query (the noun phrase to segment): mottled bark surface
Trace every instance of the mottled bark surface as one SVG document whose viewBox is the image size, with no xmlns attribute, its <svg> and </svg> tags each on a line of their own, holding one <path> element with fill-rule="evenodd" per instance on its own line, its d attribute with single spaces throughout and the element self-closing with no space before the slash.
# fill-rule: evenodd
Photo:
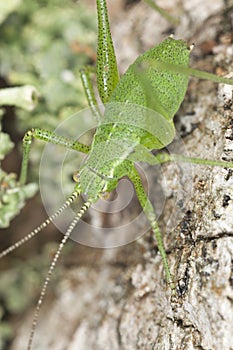
<svg viewBox="0 0 233 350">
<path fill-rule="evenodd" d="M 186 190 L 187 183 L 192 186 L 185 198 L 178 193 L 178 202 L 182 219 L 174 229 L 166 229 L 166 224 L 178 209 L 174 207 L 174 199 L 177 195 L 177 186 L 174 182 L 174 172 L 180 169 L 178 165 L 170 164 L 163 167 L 163 174 L 160 180 L 162 187 L 165 176 L 167 180 L 164 191 L 168 197 L 160 222 L 172 272 L 177 284 L 179 293 L 175 298 L 171 298 L 171 293 L 165 282 L 163 266 L 151 233 L 146 234 L 134 243 L 114 249 L 98 250 L 79 246 L 75 243 L 69 257 L 59 262 L 58 268 L 63 276 L 56 288 L 56 295 L 49 294 L 43 305 L 32 349 L 74 350 L 99 349 L 120 350 L 151 349 L 166 350 L 183 349 L 228 350 L 233 349 L 232 333 L 233 315 L 233 173 L 225 169 L 191 165 L 192 177 L 186 171 L 181 169 L 180 181 Z M 226 74 L 232 70 L 233 55 L 232 38 L 232 2 L 219 0 L 205 1 L 184 1 L 161 1 L 161 5 L 175 16 L 180 16 L 181 24 L 175 30 L 167 22 L 141 2 L 124 9 L 122 1 L 108 1 L 112 18 L 113 35 L 122 73 L 138 54 L 157 43 L 173 31 L 176 37 L 182 37 L 190 43 L 195 42 L 196 46 L 192 55 L 192 66 L 204 70 Z M 176 148 L 182 138 L 188 153 L 192 156 L 214 159 L 224 159 L 233 160 L 232 143 L 231 104 L 217 85 L 209 82 L 192 79 L 183 105 L 178 114 L 177 121 L 178 139 L 174 146 Z M 16 338 L 10 350 L 25 349 L 32 320 L 33 308 L 18 324 Z M 148 176 L 153 179 L 154 171 L 147 167 Z M 160 201 L 151 191 L 152 201 Z"/>
</svg>

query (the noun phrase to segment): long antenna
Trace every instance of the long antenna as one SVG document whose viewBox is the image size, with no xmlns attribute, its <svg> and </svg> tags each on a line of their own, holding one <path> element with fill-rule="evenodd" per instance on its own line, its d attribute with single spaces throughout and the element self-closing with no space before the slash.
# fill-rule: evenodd
<svg viewBox="0 0 233 350">
<path fill-rule="evenodd" d="M 32 238 L 36 235 L 43 229 L 49 225 L 52 222 L 66 209 L 70 206 L 79 195 L 79 191 L 74 191 L 62 206 L 52 215 L 48 218 L 40 225 L 20 240 L 5 250 L 0 253 L 0 259 L 7 255 Z"/>
<path fill-rule="evenodd" d="M 34 315 L 33 321 L 30 334 L 27 350 L 31 350 L 32 343 L 35 332 L 36 326 L 37 326 L 38 318 L 42 303 L 46 293 L 47 288 L 51 278 L 51 276 L 56 265 L 62 250 L 66 242 L 67 241 L 76 225 L 86 211 L 90 206 L 91 205 L 91 201 L 86 201 L 80 210 L 76 215 L 74 219 L 71 223 L 66 232 L 64 236 L 51 263 L 45 280 L 39 297 Z"/>
</svg>

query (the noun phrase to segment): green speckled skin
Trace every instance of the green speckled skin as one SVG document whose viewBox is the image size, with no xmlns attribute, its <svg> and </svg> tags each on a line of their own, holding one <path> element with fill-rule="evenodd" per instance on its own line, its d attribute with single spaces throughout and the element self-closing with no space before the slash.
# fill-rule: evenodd
<svg viewBox="0 0 233 350">
<path fill-rule="evenodd" d="M 109 101 L 110 102 L 123 102 L 127 101 L 153 109 L 169 120 L 172 120 L 175 114 L 178 110 L 184 98 L 188 84 L 188 76 L 183 74 L 171 72 L 164 70 L 156 70 L 151 63 L 151 61 L 156 60 L 166 63 L 188 67 L 190 51 L 185 41 L 181 40 L 176 40 L 170 37 L 138 57 L 135 62 L 131 65 L 123 76 L 113 92 Z M 145 69 L 142 68 L 142 77 L 146 80 L 151 93 L 150 96 L 152 100 L 148 100 L 142 78 L 140 82 L 140 74 L 136 75 L 135 72 L 137 68 L 143 66 L 144 63 Z M 155 105 L 153 102 L 153 94 L 156 99 Z"/>
<path fill-rule="evenodd" d="M 171 275 L 160 231 L 153 208 L 145 192 L 139 176 L 130 157 L 133 153 L 135 161 L 143 159 L 143 152 L 147 154 L 152 149 L 160 149 L 172 141 L 175 132 L 173 118 L 183 100 L 188 84 L 188 76 L 171 70 L 157 70 L 153 64 L 156 60 L 162 62 L 187 67 L 189 63 L 189 55 L 190 51 L 184 41 L 169 38 L 137 58 L 135 62 L 131 65 L 118 83 L 116 84 L 118 77 L 116 61 L 109 27 L 105 0 L 97 0 L 98 24 L 99 22 L 97 78 L 100 97 L 105 104 L 105 112 L 104 117 L 97 129 L 88 156 L 80 170 L 78 177 L 77 192 L 81 192 L 87 195 L 89 203 L 94 203 L 104 192 L 110 192 L 117 186 L 118 180 L 124 176 L 128 176 L 133 183 L 140 203 L 155 235 L 163 262 L 167 281 L 174 292 L 175 287 Z"/>
<path fill-rule="evenodd" d="M 88 208 L 104 194 L 116 188 L 119 180 L 124 176 L 128 176 L 133 183 L 139 201 L 154 233 L 163 262 L 167 281 L 174 291 L 174 288 L 160 231 L 153 208 L 145 192 L 139 175 L 133 162 L 144 161 L 154 165 L 154 158 L 157 163 L 162 163 L 164 158 L 159 159 L 151 154 L 149 150 L 162 148 L 173 140 L 175 133 L 173 118 L 183 99 L 187 88 L 188 80 L 188 75 L 178 71 L 175 65 L 186 69 L 189 62 L 189 49 L 184 41 L 169 38 L 140 56 L 128 69 L 119 82 L 117 64 L 109 26 L 106 0 L 97 0 L 98 26 L 97 75 L 98 88 L 100 97 L 105 105 L 105 112 L 103 118 L 96 106 L 96 100 L 90 82 L 88 70 L 82 70 L 82 79 L 90 107 L 95 117 L 99 123 L 92 143 L 90 147 L 42 129 L 35 128 L 26 133 L 23 144 L 23 158 L 20 179 L 21 186 L 25 184 L 27 173 L 30 147 L 33 138 L 56 144 L 88 154 L 79 172 L 74 174 L 74 178 L 77 182 L 73 194 L 58 211 L 41 225 L 17 243 L 2 253 L 4 256 L 35 235 L 57 216 L 81 194 L 86 194 L 88 199 L 71 224 L 65 235 L 65 240 L 67 240 L 77 222 Z M 49 270 L 52 271 L 65 242 L 63 240 Z M 35 320 L 30 337 L 28 349 L 30 349 L 35 327 Z M 165 63 L 164 69 L 158 69 L 156 62 Z M 39 303 L 42 301 L 47 282 L 45 282 Z M 169 69 L 168 64 L 172 64 L 173 70 Z"/>
<path fill-rule="evenodd" d="M 80 171 L 79 183 L 81 187 L 81 191 L 87 194 L 89 198 L 95 198 L 99 193 L 111 190 L 120 178 L 128 174 L 128 165 L 125 161 L 133 151 L 137 145 L 141 144 L 150 150 L 162 148 L 172 141 L 174 134 L 173 118 L 183 99 L 187 88 L 188 80 L 188 76 L 178 73 L 157 70 L 150 64 L 151 60 L 157 60 L 187 67 L 189 62 L 189 55 L 190 51 L 184 41 L 168 38 L 161 43 L 137 58 L 137 59 L 128 69 L 119 82 L 111 95 L 105 111 L 104 120 L 97 129 L 91 148 L 89 156 Z M 165 133 L 168 130 L 170 137 L 167 142 L 155 136 L 155 132 L 151 133 L 147 130 L 152 126 L 147 122 L 146 110 L 141 109 L 138 114 L 136 105 L 144 107 L 148 107 L 155 111 L 154 123 L 157 128 L 161 128 L 162 117 L 164 121 L 163 128 L 161 133 Z M 124 123 L 114 122 L 109 121 L 109 114 L 114 115 L 112 108 L 116 110 L 116 117 L 124 108 L 124 103 L 127 105 L 132 104 L 132 112 L 127 115 Z M 156 96 L 156 104 L 148 98 L 147 85 L 151 93 L 149 97 Z M 119 108 L 115 107 L 114 102 L 121 103 Z M 144 63 L 143 72 L 137 69 L 142 67 Z M 142 120 L 135 121 L 138 116 Z M 139 78 L 143 75 L 143 80 Z M 134 121 L 136 125 L 131 125 Z"/>
<path fill-rule="evenodd" d="M 111 35 L 108 17 L 106 2 L 105 0 L 98 0 L 97 3 L 98 25 L 98 37 L 97 60 L 97 82 L 99 94 L 103 103 L 107 103 L 115 87 L 119 80 L 116 58 Z"/>
</svg>

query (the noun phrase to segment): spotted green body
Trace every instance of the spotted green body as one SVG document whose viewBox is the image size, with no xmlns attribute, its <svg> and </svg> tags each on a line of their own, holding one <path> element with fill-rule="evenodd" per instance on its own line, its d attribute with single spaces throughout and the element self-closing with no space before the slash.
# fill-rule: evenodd
<svg viewBox="0 0 233 350">
<path fill-rule="evenodd" d="M 138 57 L 134 63 L 130 66 L 117 85 L 110 98 L 109 102 L 124 102 L 128 101 L 132 103 L 150 108 L 158 112 L 165 118 L 172 121 L 175 114 L 178 110 L 187 90 L 188 82 L 188 76 L 186 75 L 167 71 L 156 70 L 153 66 L 149 65 L 151 61 L 159 61 L 185 67 L 188 67 L 189 63 L 190 50 L 188 47 L 186 42 L 182 40 L 176 40 L 170 37 Z M 140 74 L 137 74 L 137 69 L 141 67 L 144 80 L 142 80 Z M 145 80 L 148 85 L 145 86 Z M 148 88 L 149 92 L 145 89 Z"/>
<path fill-rule="evenodd" d="M 189 63 L 189 55 L 190 51 L 184 41 L 168 38 L 158 45 L 141 55 L 136 60 L 128 69 L 116 86 L 112 93 L 106 106 L 105 114 L 101 123 L 98 127 L 92 144 L 90 153 L 84 165 L 80 170 L 79 180 L 79 184 L 83 193 L 87 194 L 89 198 L 98 198 L 99 194 L 103 192 L 110 191 L 117 185 L 119 179 L 128 174 L 130 164 L 128 158 L 138 145 L 143 145 L 149 150 L 162 148 L 172 141 L 174 134 L 173 118 L 183 100 L 188 84 L 188 78 L 186 75 L 173 72 L 167 72 L 156 69 L 149 64 L 151 59 L 187 67 Z M 153 122 L 159 129 L 161 126 L 161 119 L 164 118 L 162 135 L 164 135 L 167 129 L 170 136 L 167 141 L 158 137 L 146 130 L 150 124 L 147 120 L 146 110 L 140 109 L 137 114 L 135 105 L 147 108 L 156 112 Z M 125 103 L 127 107 L 131 104 L 132 108 L 127 108 L 128 115 L 119 122 L 118 116 L 124 108 Z M 112 54 L 113 49 L 109 50 Z M 135 122 L 136 118 L 140 119 Z M 143 73 L 143 80 L 141 76 Z"/>
<path fill-rule="evenodd" d="M 112 41 L 108 17 L 106 1 L 97 1 L 98 27 L 98 37 L 97 60 L 97 65 L 96 69 L 98 78 L 97 80 L 98 90 L 100 94 L 101 99 L 103 103 L 107 103 L 113 91 L 119 80 L 116 58 Z"/>
</svg>

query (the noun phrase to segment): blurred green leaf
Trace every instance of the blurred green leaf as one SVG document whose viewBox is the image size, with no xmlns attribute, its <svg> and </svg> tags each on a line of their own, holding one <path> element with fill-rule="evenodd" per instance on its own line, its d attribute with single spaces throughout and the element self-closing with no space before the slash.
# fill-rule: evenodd
<svg viewBox="0 0 233 350">
<path fill-rule="evenodd" d="M 8 105 L 20 107 L 24 109 L 29 111 L 33 110 L 36 106 L 39 94 L 35 87 L 31 85 L 25 85 L 20 87 L 8 88 L 0 89 L 0 105 Z"/>
<path fill-rule="evenodd" d="M 23 207 L 27 199 L 33 197 L 37 191 L 38 187 L 36 184 L 32 183 L 22 186 L 18 182 L 14 173 L 8 174 L 1 169 L 0 170 L 0 228 L 4 228 L 8 227 L 11 220 L 13 218 L 18 214 Z"/>
<path fill-rule="evenodd" d="M 7 1 L 2 1 L 0 4 L 0 25 L 10 13 L 17 9 L 21 2 L 21 0 L 9 0 Z"/>
<path fill-rule="evenodd" d="M 0 131 L 0 161 L 3 160 L 6 154 L 9 153 L 14 146 L 13 142 L 10 140 L 10 136 L 7 134 Z"/>
<path fill-rule="evenodd" d="M 11 85 L 33 85 L 40 92 L 39 103 L 34 111 L 19 109 L 15 111 L 17 119 L 16 132 L 23 134 L 29 129 L 37 127 L 53 130 L 72 112 L 72 114 L 87 106 L 85 97 L 79 75 L 79 68 L 85 64 L 95 61 L 96 31 L 96 17 L 85 3 L 59 0 L 52 0 L 48 2 L 41 0 L 32 1 L 24 0 L 19 3 L 14 12 L 11 11 L 0 26 L 0 73 L 1 77 Z M 35 190 L 35 184 L 21 188 L 20 187 L 14 174 L 7 174 L 1 169 L 1 177 L 2 185 L 0 193 L 0 204 L 1 210 L 0 225 L 5 228 L 11 219 L 18 213 L 23 206 L 27 198 L 31 197 Z M 40 161 L 43 144 L 42 142 L 36 142 L 30 155 L 31 170 L 29 174 L 29 181 L 38 181 L 38 168 Z M 1 134 L 0 160 L 10 151 L 13 145 L 10 141 L 9 135 Z"/>
</svg>

